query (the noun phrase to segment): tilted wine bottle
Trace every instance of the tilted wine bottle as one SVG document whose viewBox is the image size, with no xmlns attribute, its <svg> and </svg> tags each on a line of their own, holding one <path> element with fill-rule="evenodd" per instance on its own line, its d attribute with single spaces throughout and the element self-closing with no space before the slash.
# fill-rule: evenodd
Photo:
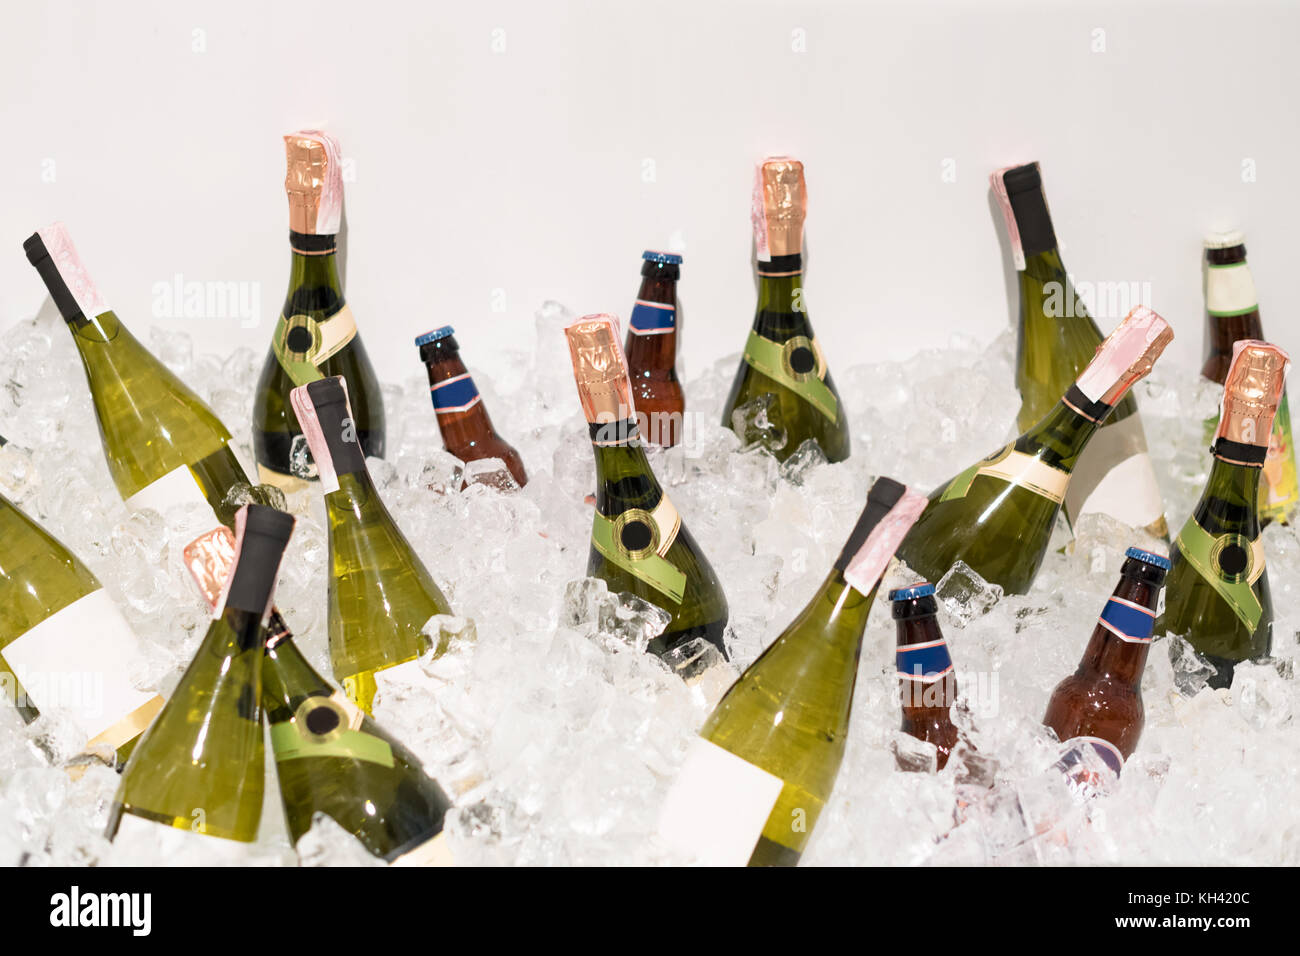
<svg viewBox="0 0 1300 956">
<path fill-rule="evenodd" d="M 444 326 L 417 337 L 415 341 L 427 370 L 433 406 L 446 449 L 464 462 L 493 458 L 499 459 L 504 463 L 520 488 L 527 484 L 527 475 L 518 452 L 497 433 L 473 379 L 460 356 L 452 326 Z"/>
<path fill-rule="evenodd" d="M 802 612 L 729 689 L 704 724 L 664 805 L 659 833 L 670 844 L 713 865 L 797 865 L 835 782 L 844 752 L 864 630 L 881 579 L 897 547 L 927 501 L 889 478 L 881 478 L 871 487 L 865 507 L 827 578 Z"/>
<path fill-rule="evenodd" d="M 206 404 L 136 340 L 111 310 L 86 271 L 64 225 L 58 222 L 33 234 L 23 245 L 30 262 L 37 270 L 73 336 L 86 373 L 109 469 L 118 492 L 132 509 L 152 508 L 162 513 L 174 505 L 206 500 L 222 521 L 229 524 L 236 506 L 227 502 L 227 495 L 238 485 L 248 485 L 247 477 L 232 448 L 230 433 Z"/>
<path fill-rule="evenodd" d="M 1173 544 L 1164 612 L 1156 632 L 1182 635 L 1216 669 L 1208 684 L 1213 687 L 1230 687 L 1236 663 L 1266 656 L 1271 652 L 1273 612 L 1258 512 L 1259 471 L 1265 465 L 1273 418 L 1281 398 L 1289 362 L 1286 352 L 1271 344 L 1242 339 L 1233 345 L 1233 358 L 1226 376 L 1218 428 L 1212 448 L 1213 464 L 1202 496 Z"/>
<path fill-rule="evenodd" d="M 756 314 L 729 397 L 724 407 L 723 423 L 746 439 L 743 419 L 766 418 L 764 444 L 782 461 L 812 439 L 831 462 L 846 460 L 850 452 L 850 436 L 845 409 L 829 373 L 824 353 L 811 326 L 804 297 L 802 249 L 807 200 L 803 163 L 789 157 L 771 157 L 756 167 L 752 212 L 756 246 L 759 290 Z"/>
<path fill-rule="evenodd" d="M 134 633 L 94 574 L 72 552 L 4 497 L 0 495 L 0 691 L 15 704 L 26 722 L 34 720 L 41 710 L 67 715 L 85 736 L 85 752 L 116 751 L 119 763 L 124 762 L 140 735 L 164 706 L 158 693 L 137 690 L 131 681 L 131 669 L 139 657 L 139 645 Z"/>
<path fill-rule="evenodd" d="M 354 431 L 347 391 L 341 377 L 330 377 L 293 389 L 291 402 L 316 463 L 326 508 L 330 570 L 328 578 L 328 631 L 332 667 L 349 698 L 368 714 L 372 712 L 377 685 L 374 674 L 379 671 L 414 661 L 431 646 L 422 629 L 432 616 L 451 613 L 447 600 L 389 514 L 367 470 L 364 452 Z"/>
<path fill-rule="evenodd" d="M 382 392 L 344 295 L 337 264 L 337 242 L 343 207 L 342 160 L 337 140 L 320 130 L 305 130 L 284 136 L 287 158 L 286 188 L 290 213 L 291 272 L 288 292 L 258 384 L 254 406 L 253 439 L 260 480 L 288 491 L 299 489 L 318 475 L 290 405 L 290 390 L 325 377 L 341 376 L 347 381 L 358 440 L 366 457 L 384 457 L 386 429 Z"/>
<path fill-rule="evenodd" d="M 950 709 L 957 697 L 958 689 L 951 656 L 937 619 L 938 610 L 934 586 L 926 581 L 890 591 L 891 615 L 896 623 L 896 666 L 902 714 L 901 730 L 917 739 L 934 745 L 936 749 L 936 769 L 943 769 L 958 741 L 958 732 L 951 718 Z"/>
<path fill-rule="evenodd" d="M 226 581 L 207 633 L 167 704 L 139 743 L 124 772 L 110 815 L 108 838 L 126 836 L 166 847 L 184 847 L 189 833 L 246 843 L 256 840 L 261 815 L 265 772 L 263 735 L 262 680 L 265 626 L 279 565 L 294 523 L 289 514 L 253 503 L 240 509 L 234 518 L 236 541 L 234 569 Z M 231 852 L 213 840 L 212 853 Z"/>
<path fill-rule="evenodd" d="M 1215 233 L 1205 239 L 1205 296 L 1207 320 L 1207 355 L 1202 375 L 1222 386 L 1225 382 L 1234 343 L 1241 340 L 1264 340 L 1256 287 L 1249 267 L 1242 232 Z M 1287 395 L 1284 391 L 1274 418 L 1267 455 L 1261 470 L 1260 520 L 1264 526 L 1272 519 L 1287 523 L 1300 498 L 1300 493 Z M 1208 424 L 1208 434 L 1213 435 L 1219 422 L 1216 416 Z"/>
<path fill-rule="evenodd" d="M 611 592 L 628 592 L 661 607 L 672 616 L 664 632 L 652 640 L 647 650 L 662 656 L 693 639 L 704 638 L 726 655 L 723 637 L 729 610 L 717 576 L 652 471 L 640 439 L 625 358 L 620 347 L 617 318 L 591 314 L 565 328 L 579 396 L 587 420 L 596 461 L 597 490 L 587 574 L 605 581 Z"/>
<path fill-rule="evenodd" d="M 279 611 L 272 607 L 268 620 L 263 667 L 263 704 L 265 708 L 285 816 L 292 843 L 296 843 L 312 826 L 315 813 L 325 814 L 354 836 L 370 853 L 395 865 L 446 865 L 452 863 L 442 826 L 451 801 L 416 757 L 313 669 L 297 646 Z M 235 542 L 228 528 L 218 527 L 185 547 L 185 560 L 207 601 L 215 607 L 235 556 Z"/>
<path fill-rule="evenodd" d="M 1020 296 L 1016 383 L 1023 398 L 1017 425 L 1024 432 L 1050 412 L 1061 395 L 1091 361 L 1103 335 L 1078 296 L 1062 262 L 1037 163 L 999 169 L 990 176 L 994 193 L 1003 211 L 1019 281 Z M 1065 516 L 1073 527 L 1084 514 L 1100 511 L 1157 537 L 1168 538 L 1168 525 L 1135 396 L 1125 394 L 1077 462 L 1064 501 Z"/>
<path fill-rule="evenodd" d="M 628 325 L 625 349 L 633 391 L 633 399 L 641 419 L 639 425 L 648 444 L 670 447 L 678 444 L 682 437 L 685 409 L 684 392 L 675 368 L 677 349 L 678 315 L 677 285 L 682 259 L 680 255 L 648 250 L 643 253 L 642 280 Z"/>
<path fill-rule="evenodd" d="M 927 508 L 899 549 L 899 556 L 914 570 L 929 580 L 938 580 L 960 559 L 985 579 L 1002 587 L 1006 593 L 1024 593 L 1029 589 L 1042 562 L 1076 462 L 1093 435 L 1132 386 L 1146 375 L 1174 335 L 1164 319 L 1142 306 L 1133 309 L 1104 342 L 1089 365 L 1042 420 L 1012 442 L 932 491 Z"/>
</svg>

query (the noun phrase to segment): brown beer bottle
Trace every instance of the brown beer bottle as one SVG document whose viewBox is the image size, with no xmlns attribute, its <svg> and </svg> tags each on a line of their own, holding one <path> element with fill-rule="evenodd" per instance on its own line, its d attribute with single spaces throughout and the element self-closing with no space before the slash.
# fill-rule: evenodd
<svg viewBox="0 0 1300 956">
<path fill-rule="evenodd" d="M 1128 548 L 1120 580 L 1102 612 L 1076 672 L 1057 685 L 1049 701 L 1043 721 L 1067 747 L 1058 767 L 1084 784 L 1090 783 L 1085 761 L 1090 750 L 1116 774 L 1135 749 L 1144 725 L 1144 708 L 1141 693 L 1141 680 L 1152 640 L 1158 597 L 1171 564 L 1168 558 L 1136 548 Z"/>
<path fill-rule="evenodd" d="M 446 449 L 464 462 L 490 458 L 502 460 L 519 486 L 527 484 L 527 476 L 519 453 L 497 434 L 475 384 L 460 357 L 452 326 L 445 326 L 417 337 L 415 342 L 426 365 L 433 404 Z"/>
<path fill-rule="evenodd" d="M 957 696 L 957 685 L 949 650 L 937 620 L 937 605 L 933 584 L 922 582 L 894 590 L 889 593 L 897 637 L 896 665 L 902 708 L 902 731 L 916 738 L 933 744 L 937 747 L 937 769 L 943 769 L 958 740 L 958 732 L 950 717 L 950 708 Z"/>
<path fill-rule="evenodd" d="M 682 259 L 680 255 L 648 250 L 643 253 L 642 282 L 629 321 L 625 352 L 633 388 L 633 399 L 639 414 L 645 418 L 641 431 L 645 442 L 670 448 L 681 440 L 684 409 L 684 393 L 675 369 L 677 341 L 677 287 Z"/>
</svg>

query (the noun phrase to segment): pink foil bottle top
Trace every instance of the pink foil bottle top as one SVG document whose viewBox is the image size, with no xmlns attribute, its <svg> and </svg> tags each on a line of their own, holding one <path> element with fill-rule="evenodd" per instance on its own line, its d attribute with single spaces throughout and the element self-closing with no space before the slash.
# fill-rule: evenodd
<svg viewBox="0 0 1300 956">
<path fill-rule="evenodd" d="M 340 147 L 334 137 L 320 130 L 303 130 L 283 136 L 286 149 L 287 169 L 285 186 L 289 202 L 291 230 L 302 234 L 333 235 L 340 230 L 343 195 Z"/>
<path fill-rule="evenodd" d="M 850 561 L 844 572 L 845 581 L 860 593 L 867 595 L 881 578 L 902 541 L 928 504 L 927 497 L 912 491 L 909 486 L 902 496 L 872 530 L 865 541 Z"/>
<path fill-rule="evenodd" d="M 1114 406 L 1135 383 L 1150 373 L 1156 361 L 1174 337 L 1173 331 L 1162 317 L 1144 306 L 1136 306 L 1100 345 L 1094 358 L 1076 381 L 1076 387 L 1091 401 Z"/>
<path fill-rule="evenodd" d="M 585 415 L 589 424 L 604 424 L 623 421 L 636 417 L 627 363 L 620 341 L 618 317 L 608 314 L 592 314 L 584 317 L 566 327 L 565 332 L 570 351 L 576 384 Z"/>
<path fill-rule="evenodd" d="M 751 214 L 755 237 L 757 260 L 770 261 L 773 257 L 800 254 L 807 207 L 807 194 L 803 163 L 789 157 L 778 156 L 765 159 L 756 166 Z"/>
<path fill-rule="evenodd" d="M 1275 415 L 1281 400 L 1290 363 L 1286 352 L 1273 344 L 1257 340 L 1240 340 L 1234 343 L 1232 360 L 1225 380 L 1220 419 L 1216 437 L 1243 444 L 1267 447 Z"/>
<path fill-rule="evenodd" d="M 84 316 L 91 320 L 111 309 L 92 279 L 79 256 L 66 227 L 62 222 L 57 222 L 38 230 L 38 234 L 64 282 L 76 301 Z"/>
</svg>

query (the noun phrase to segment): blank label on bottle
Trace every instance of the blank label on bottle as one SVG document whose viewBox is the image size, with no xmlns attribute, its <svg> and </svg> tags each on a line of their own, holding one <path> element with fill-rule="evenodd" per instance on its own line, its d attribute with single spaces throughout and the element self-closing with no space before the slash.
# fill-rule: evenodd
<svg viewBox="0 0 1300 956">
<path fill-rule="evenodd" d="M 203 833 L 199 828 L 201 824 L 200 810 L 195 810 L 195 824 L 189 828 L 171 826 L 125 811 L 121 815 L 117 831 L 112 838 L 114 843 L 134 845 L 143 849 L 153 858 L 175 865 L 187 866 L 202 865 L 231 866 L 249 864 L 249 850 L 254 844 Z"/>
<path fill-rule="evenodd" d="M 446 831 L 444 830 L 412 850 L 392 860 L 389 866 L 402 867 L 447 867 L 454 866 L 455 862 L 447 843 Z"/>
<path fill-rule="evenodd" d="M 1248 265 L 1244 262 L 1223 265 L 1213 265 L 1208 267 L 1206 281 L 1206 308 L 1211 315 L 1220 316 L 1240 315 L 1258 309 L 1256 288 Z"/>
<path fill-rule="evenodd" d="M 707 866 L 743 866 L 747 864 L 784 785 L 783 780 L 703 738 L 697 738 L 691 745 L 684 764 L 664 803 L 659 822 L 659 834 L 665 842 L 682 853 L 692 855 Z"/>
<path fill-rule="evenodd" d="M 169 509 L 178 505 L 198 503 L 207 504 L 207 500 L 188 465 L 182 465 L 154 481 L 126 499 L 126 504 L 133 510 L 152 509 L 164 515 Z"/>
</svg>

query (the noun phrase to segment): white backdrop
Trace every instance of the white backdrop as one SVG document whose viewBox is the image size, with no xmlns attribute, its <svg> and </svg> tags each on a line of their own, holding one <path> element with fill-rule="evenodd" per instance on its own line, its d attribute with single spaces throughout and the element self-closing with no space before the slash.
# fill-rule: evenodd
<svg viewBox="0 0 1300 956">
<path fill-rule="evenodd" d="M 643 247 L 683 251 L 684 372 L 740 350 L 754 305 L 748 204 L 753 161 L 783 151 L 805 160 L 809 185 L 807 303 L 833 365 L 901 356 L 960 332 L 987 342 L 1005 327 L 1013 307 L 1002 227 L 988 198 L 987 172 L 1010 162 L 1040 159 L 1064 258 L 1079 281 L 1134 285 L 1175 327 L 1174 361 L 1198 364 L 1202 346 L 1200 237 L 1207 228 L 1243 227 L 1270 337 L 1300 355 L 1300 331 L 1288 300 L 1300 197 L 1296 184 L 1299 5 L 1284 2 L 1185 4 L 706 2 L 272 3 L 244 0 L 198 4 L 161 2 L 9 4 L 0 36 L 0 327 L 34 315 L 46 295 L 20 243 L 46 221 L 64 219 L 109 301 L 146 342 L 149 324 L 191 333 L 199 350 L 265 349 L 283 298 L 288 266 L 282 132 L 318 124 L 338 135 L 348 164 L 346 291 L 382 379 L 399 382 L 420 371 L 411 338 L 431 326 L 454 323 L 470 365 L 490 372 L 502 342 L 530 342 L 534 309 L 551 297 L 580 312 L 630 312 Z M 189 315 L 160 291 L 177 283 L 234 283 L 250 299 L 220 315 Z"/>
</svg>

